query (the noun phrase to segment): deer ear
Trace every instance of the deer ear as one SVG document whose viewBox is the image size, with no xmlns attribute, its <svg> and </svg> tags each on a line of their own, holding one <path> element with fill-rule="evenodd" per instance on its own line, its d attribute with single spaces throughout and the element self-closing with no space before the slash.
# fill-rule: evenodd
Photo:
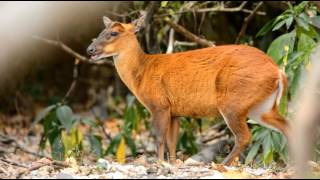
<svg viewBox="0 0 320 180">
<path fill-rule="evenodd" d="M 134 32 L 136 33 L 140 31 L 142 27 L 143 28 L 145 25 L 146 13 L 147 12 L 143 11 L 141 12 L 141 16 L 137 19 L 132 22 L 132 24 L 134 27 Z"/>
<path fill-rule="evenodd" d="M 105 16 L 103 16 L 103 21 L 106 27 L 108 27 L 112 24 L 112 20 L 109 18 Z"/>
</svg>

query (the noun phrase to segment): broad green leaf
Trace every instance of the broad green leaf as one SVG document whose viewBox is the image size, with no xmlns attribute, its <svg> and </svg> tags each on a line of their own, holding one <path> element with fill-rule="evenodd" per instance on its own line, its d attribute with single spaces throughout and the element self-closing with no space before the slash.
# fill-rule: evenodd
<svg viewBox="0 0 320 180">
<path fill-rule="evenodd" d="M 285 51 L 285 47 L 288 46 L 289 48 L 289 55 L 292 51 L 294 46 L 296 33 L 294 32 L 296 31 L 292 31 L 292 32 L 284 34 L 280 36 L 273 41 L 269 47 L 267 51 L 267 54 L 272 57 L 277 64 L 280 64 L 282 59 L 285 55 L 287 52 Z"/>
<path fill-rule="evenodd" d="M 316 45 L 316 43 L 313 39 L 306 35 L 307 34 L 302 33 L 299 38 L 298 44 L 297 46 L 297 50 L 303 52 L 311 52 Z"/>
<path fill-rule="evenodd" d="M 248 154 L 245 161 L 245 164 L 248 164 L 252 162 L 257 154 L 259 149 L 261 145 L 261 143 L 257 142 L 252 145 Z"/>
<path fill-rule="evenodd" d="M 320 16 L 313 16 L 315 17 L 311 17 L 310 20 L 312 25 L 318 28 L 320 28 Z"/>
<path fill-rule="evenodd" d="M 65 152 L 64 146 L 60 135 L 56 137 L 53 142 L 51 146 L 51 154 L 53 159 L 56 160 L 62 161 L 64 160 L 64 156 Z"/>
<path fill-rule="evenodd" d="M 90 134 L 89 136 L 89 140 L 91 148 L 91 152 L 92 150 L 93 152 L 97 157 L 102 158 L 103 156 L 103 151 L 102 144 L 101 140 L 102 142 L 102 137 L 98 136 L 99 135 L 94 135 Z"/>
<path fill-rule="evenodd" d="M 57 114 L 57 116 L 59 120 L 63 126 L 67 131 L 71 131 L 70 130 L 72 127 L 74 119 L 72 110 L 71 109 L 69 106 L 64 105 L 59 107 L 58 107 L 56 112 Z"/>
<path fill-rule="evenodd" d="M 309 25 L 307 21 L 306 21 L 301 17 L 297 17 L 296 20 L 297 24 L 301 27 L 307 31 L 309 31 Z"/>
<path fill-rule="evenodd" d="M 47 107 L 39 113 L 37 115 L 35 118 L 35 119 L 31 126 L 30 130 L 34 128 L 35 125 L 45 118 L 48 114 L 49 113 L 56 108 L 56 105 L 52 105 Z"/>
<path fill-rule="evenodd" d="M 297 51 L 293 52 L 289 55 L 288 60 L 288 64 L 289 66 L 293 64 L 295 61 L 296 60 L 304 54 L 303 52 L 295 52 Z"/>
</svg>

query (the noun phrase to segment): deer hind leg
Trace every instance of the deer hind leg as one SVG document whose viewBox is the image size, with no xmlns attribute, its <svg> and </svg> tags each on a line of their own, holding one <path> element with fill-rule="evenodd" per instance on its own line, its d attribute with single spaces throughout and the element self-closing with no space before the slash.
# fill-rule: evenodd
<svg viewBox="0 0 320 180">
<path fill-rule="evenodd" d="M 228 107 L 230 108 L 220 109 L 220 112 L 228 126 L 235 138 L 235 144 L 230 154 L 224 159 L 223 164 L 227 165 L 231 165 L 234 160 L 238 157 L 243 149 L 249 144 L 251 137 L 251 133 L 248 127 L 246 120 L 246 113 L 237 113 L 237 111 L 232 111 L 232 108 Z"/>
<path fill-rule="evenodd" d="M 173 164 L 176 162 L 176 149 L 177 143 L 179 136 L 180 123 L 180 119 L 178 118 L 172 118 L 170 123 L 170 127 L 168 129 L 166 139 L 167 145 L 169 152 L 169 162 Z"/>
</svg>

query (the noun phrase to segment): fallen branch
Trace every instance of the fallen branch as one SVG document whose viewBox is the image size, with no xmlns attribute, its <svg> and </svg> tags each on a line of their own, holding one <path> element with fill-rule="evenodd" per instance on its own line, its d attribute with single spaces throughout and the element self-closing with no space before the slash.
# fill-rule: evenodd
<svg viewBox="0 0 320 180">
<path fill-rule="evenodd" d="M 24 152 L 28 154 L 30 154 L 34 156 L 44 158 L 42 157 L 48 158 L 50 158 L 44 155 L 41 155 L 41 154 L 30 151 L 19 143 L 18 142 L 15 138 L 9 137 L 0 133 L 0 137 L 4 138 L 14 143 L 16 147 L 14 148 L 19 149 Z"/>
<path fill-rule="evenodd" d="M 180 25 L 176 23 L 173 22 L 167 18 L 165 18 L 165 22 L 167 22 L 174 30 L 178 32 L 182 35 L 183 35 L 190 40 L 191 40 L 197 43 L 202 46 L 209 47 L 215 46 L 213 42 L 207 40 L 199 37 L 189 31 Z"/>
<path fill-rule="evenodd" d="M 50 45 L 55 46 L 60 48 L 69 54 L 82 61 L 90 63 L 94 63 L 95 64 L 94 60 L 88 58 L 80 54 L 72 49 L 68 46 L 63 43 L 64 42 L 48 39 L 38 36 L 33 36 L 34 39 L 39 40 Z M 114 66 L 112 62 L 110 61 L 105 61 L 102 63 L 112 66 Z"/>
<path fill-rule="evenodd" d="M 40 163 L 40 164 L 33 166 L 25 170 L 21 171 L 18 173 L 16 178 L 20 178 L 22 175 L 31 171 L 33 171 L 45 166 L 49 166 L 53 165 L 57 167 L 62 168 L 69 167 L 69 165 L 65 163 L 57 161 L 53 161 L 50 159 L 46 159 L 49 161 L 43 163 L 41 162 L 37 162 Z"/>
<path fill-rule="evenodd" d="M 245 33 L 249 22 L 253 17 L 256 13 L 258 9 L 262 6 L 263 2 L 262 1 L 258 3 L 258 4 L 250 14 L 245 18 L 240 31 L 236 39 L 235 43 L 238 44 L 240 40 L 240 39 Z"/>
<path fill-rule="evenodd" d="M 28 168 L 28 167 L 17 162 L 10 160 L 2 158 L 0 158 L 0 161 L 7 163 L 7 164 L 19 167 Z"/>
<path fill-rule="evenodd" d="M 4 169 L 5 168 L 0 167 L 0 171 L 2 172 L 7 176 L 11 175 L 10 174 L 9 172 Z"/>
</svg>

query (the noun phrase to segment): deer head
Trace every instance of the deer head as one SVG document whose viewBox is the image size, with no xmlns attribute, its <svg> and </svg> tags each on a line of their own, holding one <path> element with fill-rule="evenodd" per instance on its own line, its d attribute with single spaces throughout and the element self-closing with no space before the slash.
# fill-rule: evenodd
<svg viewBox="0 0 320 180">
<path fill-rule="evenodd" d="M 115 21 L 113 21 L 107 17 L 103 16 L 103 21 L 106 28 L 101 32 L 97 38 L 93 40 L 93 41 L 87 49 L 87 53 L 91 56 L 91 59 L 96 60 L 102 59 L 107 57 L 116 56 L 124 49 L 130 48 L 130 40 L 136 39 L 135 34 L 140 30 L 144 23 L 145 19 L 145 13 L 140 18 L 128 24 Z"/>
</svg>

